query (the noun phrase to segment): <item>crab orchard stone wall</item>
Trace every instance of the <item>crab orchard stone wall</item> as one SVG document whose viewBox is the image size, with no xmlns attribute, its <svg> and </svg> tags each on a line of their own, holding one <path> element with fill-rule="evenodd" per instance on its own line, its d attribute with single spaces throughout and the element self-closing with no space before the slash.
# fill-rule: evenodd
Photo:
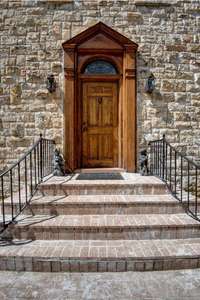
<svg viewBox="0 0 200 300">
<path fill-rule="evenodd" d="M 145 146 L 148 140 L 160 137 L 164 132 L 168 140 L 172 142 L 190 155 L 199 156 L 200 129 L 200 0 L 73 0 L 2 0 L 0 4 L 0 50 L 1 60 L 0 113 L 0 169 L 7 167 L 21 155 L 38 137 L 40 133 L 49 138 L 54 138 L 61 149 L 63 145 L 63 103 L 64 99 L 63 84 L 63 51 L 61 46 L 62 42 L 100 21 L 105 23 L 139 44 L 137 63 L 137 99 L 138 145 L 139 149 Z M 54 73 L 57 83 L 57 90 L 54 94 L 47 93 L 45 81 L 49 73 Z M 156 87 L 153 93 L 149 94 L 145 92 L 146 80 L 152 72 L 156 78 Z"/>
</svg>

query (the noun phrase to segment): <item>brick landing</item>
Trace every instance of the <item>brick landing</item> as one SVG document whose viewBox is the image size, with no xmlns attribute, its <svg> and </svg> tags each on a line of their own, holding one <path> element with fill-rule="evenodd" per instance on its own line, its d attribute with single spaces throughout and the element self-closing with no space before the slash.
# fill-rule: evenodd
<svg viewBox="0 0 200 300">
<path fill-rule="evenodd" d="M 30 206 L 17 218 L 17 224 L 9 226 L 7 234 L 14 239 L 10 242 L 2 242 L 0 249 L 0 270 L 65 272 L 106 272 L 160 270 L 200 267 L 200 223 L 185 214 L 183 208 L 178 201 L 169 194 L 164 183 L 154 177 L 143 177 L 137 174 L 123 173 L 125 180 L 104 180 L 92 181 L 76 180 L 77 175 L 62 177 L 51 177 L 40 185 L 38 193 L 33 199 Z M 11 210 L 9 200 L 6 201 L 6 211 L 9 215 Z M 16 198 L 14 198 L 15 211 L 18 207 Z"/>
<path fill-rule="evenodd" d="M 124 180 L 76 180 L 78 174 L 74 175 L 70 175 L 65 177 L 52 177 L 48 179 L 40 185 L 39 190 L 45 195 L 134 195 L 141 195 L 148 194 L 146 195 L 161 194 L 165 194 L 167 190 L 165 184 L 157 178 L 152 176 L 147 176 L 145 177 L 138 174 L 122 173 Z"/>
</svg>

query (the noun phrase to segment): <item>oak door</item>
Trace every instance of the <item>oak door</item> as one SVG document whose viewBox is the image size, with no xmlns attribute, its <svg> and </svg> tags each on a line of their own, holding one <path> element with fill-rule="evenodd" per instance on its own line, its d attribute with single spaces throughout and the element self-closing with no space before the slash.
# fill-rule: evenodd
<svg viewBox="0 0 200 300">
<path fill-rule="evenodd" d="M 82 167 L 118 167 L 118 106 L 117 83 L 109 82 L 85 82 L 83 85 L 82 116 Z"/>
</svg>

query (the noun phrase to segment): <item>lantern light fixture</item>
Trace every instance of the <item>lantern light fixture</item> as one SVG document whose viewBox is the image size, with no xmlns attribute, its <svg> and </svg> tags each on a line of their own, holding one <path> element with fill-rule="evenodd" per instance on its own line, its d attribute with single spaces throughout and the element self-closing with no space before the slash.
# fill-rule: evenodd
<svg viewBox="0 0 200 300">
<path fill-rule="evenodd" d="M 148 93 L 152 93 L 155 88 L 155 75 L 154 77 L 153 73 L 151 73 L 147 80 L 146 87 L 146 92 Z"/>
<path fill-rule="evenodd" d="M 55 92 L 56 88 L 56 83 L 55 78 L 53 74 L 49 74 L 51 75 L 48 75 L 46 85 L 49 92 L 51 93 Z"/>
</svg>

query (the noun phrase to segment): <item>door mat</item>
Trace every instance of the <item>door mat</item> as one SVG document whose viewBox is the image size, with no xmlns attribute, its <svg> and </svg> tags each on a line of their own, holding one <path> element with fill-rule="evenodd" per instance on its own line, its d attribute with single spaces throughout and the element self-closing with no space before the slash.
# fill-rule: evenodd
<svg viewBox="0 0 200 300">
<path fill-rule="evenodd" d="M 76 180 L 124 180 L 123 176 L 119 173 L 82 173 L 77 176 Z"/>
</svg>

